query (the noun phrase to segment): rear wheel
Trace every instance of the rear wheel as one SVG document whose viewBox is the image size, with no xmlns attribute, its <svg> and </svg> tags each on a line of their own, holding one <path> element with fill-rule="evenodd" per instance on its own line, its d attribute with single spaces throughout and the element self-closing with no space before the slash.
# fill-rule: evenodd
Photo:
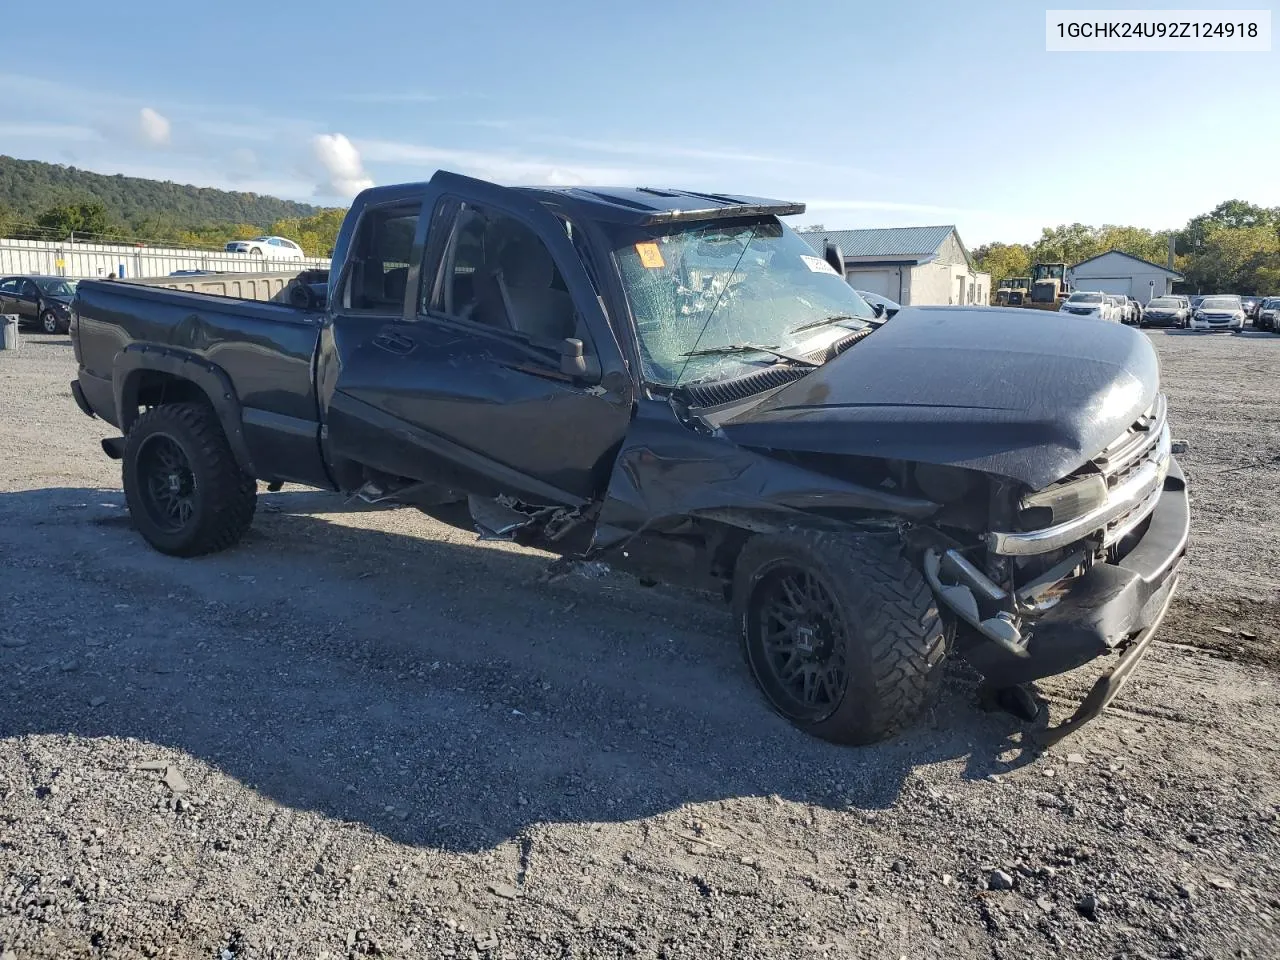
<svg viewBox="0 0 1280 960">
<path fill-rule="evenodd" d="M 161 406 L 144 413 L 129 430 L 122 459 L 122 479 L 128 507 L 135 526 L 155 549 L 167 554 L 188 557 L 219 551 L 236 544 L 250 525 L 256 508 L 257 480 L 241 471 L 214 411 L 203 404 L 187 403 Z"/>
<path fill-rule="evenodd" d="M 837 743 L 864 744 L 883 739 L 911 723 L 936 697 L 947 652 L 947 635 L 930 589 L 894 540 L 795 529 L 784 534 L 758 536 L 744 547 L 734 574 L 734 609 L 748 663 L 764 695 L 774 710 L 805 731 Z"/>
</svg>

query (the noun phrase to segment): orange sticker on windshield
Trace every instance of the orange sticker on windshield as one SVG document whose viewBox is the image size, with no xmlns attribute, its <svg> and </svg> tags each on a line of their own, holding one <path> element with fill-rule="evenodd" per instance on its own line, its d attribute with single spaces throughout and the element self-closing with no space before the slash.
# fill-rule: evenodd
<svg viewBox="0 0 1280 960">
<path fill-rule="evenodd" d="M 643 266 L 651 269 L 664 267 L 665 263 L 657 243 L 651 242 L 640 242 L 635 244 L 635 248 Z"/>
</svg>

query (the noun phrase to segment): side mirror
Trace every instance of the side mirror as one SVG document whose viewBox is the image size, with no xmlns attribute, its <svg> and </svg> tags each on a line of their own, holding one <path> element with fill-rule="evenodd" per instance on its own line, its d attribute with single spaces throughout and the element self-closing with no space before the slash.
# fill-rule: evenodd
<svg viewBox="0 0 1280 960">
<path fill-rule="evenodd" d="M 587 374 L 587 366 L 583 341 L 577 338 L 566 338 L 561 342 L 560 361 L 560 368 L 562 373 L 570 377 L 581 378 Z"/>
</svg>

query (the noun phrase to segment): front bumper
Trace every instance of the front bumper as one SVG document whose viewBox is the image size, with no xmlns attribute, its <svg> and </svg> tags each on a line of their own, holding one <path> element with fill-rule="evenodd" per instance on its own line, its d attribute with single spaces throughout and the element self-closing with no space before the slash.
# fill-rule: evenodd
<svg viewBox="0 0 1280 960">
<path fill-rule="evenodd" d="M 1176 461 L 1171 459 L 1161 495 L 1141 536 L 1116 563 L 1097 563 L 1070 585 L 1061 601 L 1028 626 L 1027 656 L 1017 656 L 975 634 L 960 652 L 994 688 L 1007 687 L 1066 672 L 1104 655 L 1120 653 L 1119 662 L 1099 683 L 1057 739 L 1098 714 L 1113 699 L 1148 647 L 1172 599 L 1189 534 L 1190 516 L 1187 483 Z"/>
</svg>

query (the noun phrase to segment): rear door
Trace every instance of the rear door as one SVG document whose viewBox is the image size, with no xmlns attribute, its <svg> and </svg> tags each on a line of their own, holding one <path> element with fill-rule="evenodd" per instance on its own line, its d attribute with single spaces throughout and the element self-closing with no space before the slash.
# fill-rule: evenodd
<svg viewBox="0 0 1280 960">
<path fill-rule="evenodd" d="M 20 283 L 19 290 L 16 300 L 16 313 L 27 321 L 34 321 L 38 318 L 39 312 L 40 292 L 35 282 L 29 279 L 23 279 Z"/>
<path fill-rule="evenodd" d="M 354 465 L 476 493 L 507 493 L 534 503 L 580 504 L 604 489 L 632 411 L 633 393 L 595 285 L 571 234 L 572 226 L 522 193 L 464 177 L 437 173 L 423 199 L 398 315 L 361 316 L 354 309 L 371 276 L 386 275 L 377 217 L 366 212 L 352 242 L 349 275 L 338 295 L 342 312 L 334 317 L 331 344 L 322 357 L 322 381 L 327 450 L 339 473 L 351 478 Z M 566 339 L 582 341 L 586 376 L 562 373 L 560 356 Z"/>
</svg>

